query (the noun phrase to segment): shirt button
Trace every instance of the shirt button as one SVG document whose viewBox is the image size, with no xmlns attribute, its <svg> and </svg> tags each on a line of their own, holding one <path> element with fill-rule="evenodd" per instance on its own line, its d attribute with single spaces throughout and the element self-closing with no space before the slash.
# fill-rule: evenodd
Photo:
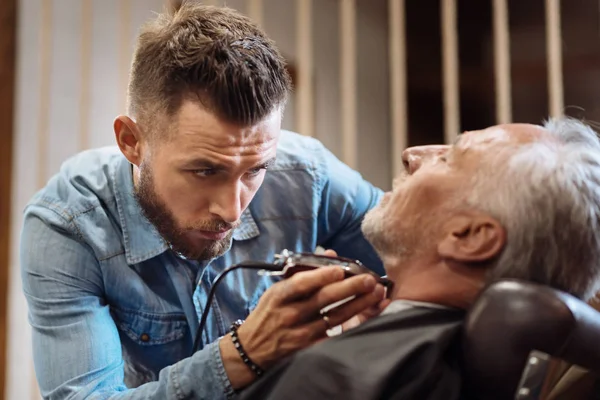
<svg viewBox="0 0 600 400">
<path fill-rule="evenodd" d="M 140 337 L 140 340 L 143 342 L 148 342 L 150 339 L 149 335 L 147 333 L 143 333 Z"/>
</svg>

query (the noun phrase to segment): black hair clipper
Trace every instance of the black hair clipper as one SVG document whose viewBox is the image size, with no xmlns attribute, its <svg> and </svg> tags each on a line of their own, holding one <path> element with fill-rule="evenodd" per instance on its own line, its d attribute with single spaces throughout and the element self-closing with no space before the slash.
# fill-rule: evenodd
<svg viewBox="0 0 600 400">
<path fill-rule="evenodd" d="M 386 289 L 387 296 L 389 296 L 394 283 L 385 276 L 381 276 L 364 266 L 360 261 L 342 257 L 308 253 L 295 253 L 284 249 L 281 253 L 276 255 L 274 264 L 280 267 L 280 271 L 263 271 L 264 274 L 273 275 L 278 275 L 287 278 L 298 272 L 312 270 L 317 268 L 333 266 L 341 267 L 345 272 L 346 278 L 362 274 L 369 274 L 376 278 L 377 282 L 383 285 Z"/>
</svg>

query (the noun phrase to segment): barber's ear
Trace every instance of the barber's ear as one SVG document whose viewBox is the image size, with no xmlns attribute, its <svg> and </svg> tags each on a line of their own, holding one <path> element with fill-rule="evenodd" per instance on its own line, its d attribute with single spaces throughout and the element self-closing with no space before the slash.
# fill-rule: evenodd
<svg viewBox="0 0 600 400">
<path fill-rule="evenodd" d="M 135 122 L 127 116 L 121 115 L 115 119 L 113 126 L 116 140 L 119 147 L 124 156 L 127 158 L 130 163 L 139 166 L 142 160 L 142 153 L 141 149 L 142 145 L 141 134 Z"/>
<path fill-rule="evenodd" d="M 497 220 L 487 215 L 476 213 L 469 213 L 452 217 L 445 226 L 446 235 L 438 245 L 438 252 L 440 256 L 460 262 L 482 262 L 489 261 L 499 255 L 505 244 L 506 240 L 506 235 L 505 230 Z"/>
</svg>

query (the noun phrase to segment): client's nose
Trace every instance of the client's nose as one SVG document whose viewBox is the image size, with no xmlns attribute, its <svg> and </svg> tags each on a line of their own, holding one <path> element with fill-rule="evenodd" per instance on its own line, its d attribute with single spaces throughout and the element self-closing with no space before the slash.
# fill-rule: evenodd
<svg viewBox="0 0 600 400">
<path fill-rule="evenodd" d="M 408 173 L 412 174 L 418 170 L 422 165 L 424 161 L 434 157 L 438 157 L 444 154 L 448 151 L 449 147 L 448 145 L 427 145 L 425 146 L 417 146 L 408 148 L 403 151 L 402 156 L 403 163 Z"/>
</svg>

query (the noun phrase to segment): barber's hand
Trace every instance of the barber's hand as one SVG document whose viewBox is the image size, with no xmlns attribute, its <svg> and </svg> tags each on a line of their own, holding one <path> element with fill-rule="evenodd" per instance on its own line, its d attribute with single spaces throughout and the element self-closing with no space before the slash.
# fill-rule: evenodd
<svg viewBox="0 0 600 400">
<path fill-rule="evenodd" d="M 378 303 L 371 307 L 364 310 L 360 313 L 352 317 L 341 325 L 343 332 L 355 327 L 372 318 L 377 316 L 391 303 L 391 299 L 384 298 Z M 338 255 L 334 250 L 328 249 L 323 252 L 324 255 L 335 257 Z"/>
<path fill-rule="evenodd" d="M 342 324 L 342 332 L 348 331 L 348 330 L 353 328 L 372 318 L 377 316 L 391 303 L 391 299 L 382 299 L 379 303 L 372 307 L 367 309 L 360 313 L 356 315 Z"/>
<path fill-rule="evenodd" d="M 267 369 L 277 361 L 326 337 L 326 332 L 329 328 L 341 324 L 356 315 L 376 305 L 383 299 L 384 289 L 372 276 L 362 275 L 344 279 L 344 271 L 337 267 L 327 267 L 298 273 L 275 284 L 264 293 L 255 309 L 238 330 L 238 337 L 248 356 L 263 369 Z M 251 383 L 254 378 L 252 371 L 243 363 L 229 336 L 225 336 L 220 342 L 220 349 L 226 372 L 234 389 L 239 389 Z M 352 300 L 327 312 L 328 324 L 320 314 L 320 310 L 329 305 L 348 298 L 352 296 L 357 296 Z"/>
</svg>

